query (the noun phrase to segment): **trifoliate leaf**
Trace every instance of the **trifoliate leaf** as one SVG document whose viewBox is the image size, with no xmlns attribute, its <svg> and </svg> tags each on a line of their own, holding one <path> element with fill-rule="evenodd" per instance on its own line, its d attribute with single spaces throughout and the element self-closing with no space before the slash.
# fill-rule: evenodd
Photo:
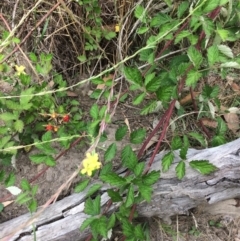
<svg viewBox="0 0 240 241">
<path fill-rule="evenodd" d="M 204 160 L 194 160 L 189 163 L 192 168 L 196 170 L 202 174 L 207 175 L 205 174 L 209 174 L 217 170 L 217 167 L 210 163 L 208 162 L 210 161 Z"/>
<path fill-rule="evenodd" d="M 180 161 L 176 167 L 175 169 L 177 177 L 179 178 L 177 179 L 182 179 L 185 175 L 185 162 L 184 161 Z"/>
</svg>

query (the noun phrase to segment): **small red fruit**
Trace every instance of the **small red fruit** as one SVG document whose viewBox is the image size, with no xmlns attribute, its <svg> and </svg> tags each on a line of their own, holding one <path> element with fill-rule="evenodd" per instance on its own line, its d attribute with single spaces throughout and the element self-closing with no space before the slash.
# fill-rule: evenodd
<svg viewBox="0 0 240 241">
<path fill-rule="evenodd" d="M 53 130 L 53 126 L 50 124 L 49 124 L 45 126 L 46 131 L 52 131 Z"/>
<path fill-rule="evenodd" d="M 69 122 L 70 120 L 70 116 L 67 114 L 63 116 L 62 121 L 65 122 Z"/>
</svg>

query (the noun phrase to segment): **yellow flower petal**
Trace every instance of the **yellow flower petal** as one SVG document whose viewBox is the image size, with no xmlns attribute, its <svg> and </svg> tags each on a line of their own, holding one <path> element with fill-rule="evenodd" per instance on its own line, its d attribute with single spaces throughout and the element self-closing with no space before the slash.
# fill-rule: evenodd
<svg viewBox="0 0 240 241">
<path fill-rule="evenodd" d="M 94 171 L 100 168 L 101 167 L 101 163 L 98 160 L 98 154 L 96 153 L 92 154 L 90 153 L 86 153 L 86 158 L 82 161 L 83 169 L 81 171 L 82 174 L 88 174 L 86 175 L 91 176 L 93 171 Z"/>
<path fill-rule="evenodd" d="M 26 75 L 26 71 L 25 73 L 24 69 L 25 71 L 25 67 L 21 65 L 22 66 L 15 65 L 16 72 L 19 77 L 21 74 Z"/>
<path fill-rule="evenodd" d="M 120 31 L 120 27 L 117 23 L 115 26 L 115 32 L 119 32 Z"/>
</svg>

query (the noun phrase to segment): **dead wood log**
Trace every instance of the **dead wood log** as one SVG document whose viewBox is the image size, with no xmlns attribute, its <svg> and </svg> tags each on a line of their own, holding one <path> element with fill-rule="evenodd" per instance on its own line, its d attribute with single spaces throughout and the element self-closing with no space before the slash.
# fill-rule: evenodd
<svg viewBox="0 0 240 241">
<path fill-rule="evenodd" d="M 186 162 L 186 176 L 181 180 L 177 179 L 175 173 L 175 167 L 180 160 L 176 151 L 174 162 L 169 171 L 165 173 L 161 173 L 161 178 L 153 187 L 152 201 L 149 203 L 144 202 L 139 205 L 137 209 L 140 216 L 147 217 L 157 216 L 168 221 L 171 216 L 178 214 L 188 214 L 189 210 L 203 204 L 207 206 L 227 199 L 240 197 L 240 138 L 236 140 L 218 147 L 201 150 L 189 149 Z M 38 241 L 69 240 L 78 241 L 85 239 L 88 232 L 80 233 L 79 228 L 82 222 L 86 219 L 87 215 L 83 213 L 86 191 L 79 194 L 74 194 L 49 206 L 35 221 L 36 229 L 35 235 Z M 30 215 L 26 214 L 4 223 L 0 225 L 0 240 L 11 240 L 32 241 L 34 235 L 31 225 L 13 235 L 11 238 L 6 238 L 10 236 L 18 226 L 28 221 Z M 190 168 L 188 164 L 192 160 L 208 160 L 213 164 L 218 167 L 217 171 L 210 175 L 205 176 Z M 150 170 L 157 170 L 161 169 L 161 160 L 166 152 L 164 151 L 157 155 Z M 105 191 L 108 187 L 104 184 L 102 189 L 103 193 L 101 198 L 102 206 L 110 199 Z M 117 210 L 117 207 L 112 208 Z"/>
</svg>

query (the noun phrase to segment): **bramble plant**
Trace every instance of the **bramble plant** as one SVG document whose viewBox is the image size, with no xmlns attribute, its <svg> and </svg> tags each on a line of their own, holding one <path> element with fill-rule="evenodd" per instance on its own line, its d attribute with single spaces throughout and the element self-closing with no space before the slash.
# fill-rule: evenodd
<svg viewBox="0 0 240 241">
<path fill-rule="evenodd" d="M 17 150 L 34 146 L 40 151 L 30 156 L 31 161 L 37 164 L 44 163 L 49 166 L 57 165 L 54 155 L 58 152 L 52 146 L 52 142 L 58 142 L 63 149 L 71 148 L 71 142 L 84 134 L 90 147 L 79 167 L 79 171 L 82 181 L 76 185 L 75 192 L 81 192 L 90 186 L 83 211 L 89 216 L 81 225 L 80 232 L 89 227 L 92 234 L 87 240 L 100 240 L 100 237 L 110 238 L 112 230 L 119 222 L 126 241 L 146 240 L 146 234 L 142 225 L 134 225 L 133 220 L 137 216 L 136 205 L 143 202 L 151 202 L 153 186 L 160 178 L 160 171 L 149 171 L 154 158 L 166 136 L 175 109 L 180 120 L 188 111 L 179 103 L 184 87 L 190 91 L 197 120 L 202 128 L 203 132 L 176 133 L 169 142 L 169 150 L 161 160 L 162 172 L 168 171 L 172 166 L 177 150 L 180 158 L 175 170 L 178 179 L 183 179 L 186 173 L 187 165 L 204 175 L 214 172 L 218 169 L 207 160 L 187 160 L 187 153 L 193 139 L 203 147 L 220 145 L 227 142 L 227 126 L 221 116 L 219 95 L 219 87 L 204 85 L 201 93 L 194 99 L 193 90 L 203 78 L 213 73 L 223 78 L 235 68 L 240 69 L 240 57 L 235 55 L 227 43 L 237 41 L 240 36 L 235 27 L 240 20 L 240 3 L 226 0 L 202 0 L 192 3 L 181 1 L 176 10 L 153 13 L 144 5 L 136 5 L 133 14 L 136 23 L 134 29 L 142 44 L 136 52 L 96 76 L 89 78 L 93 86 L 104 85 L 103 89 L 96 88 L 89 96 L 93 99 L 104 99 L 108 101 L 108 105 L 100 107 L 97 101 L 89 110 L 91 120 L 83 121 L 79 101 L 67 99 L 66 92 L 69 88 L 62 76 L 53 70 L 51 54 L 40 54 L 30 53 L 29 58 L 38 75 L 45 80 L 41 83 L 35 83 L 22 65 L 9 65 L 4 59 L 12 44 L 19 43 L 19 39 L 10 36 L 9 32 L 3 32 L 0 42 L 0 76 L 3 81 L 11 84 L 12 88 L 10 92 L 0 94 L 0 132 L 1 164 L 12 165 L 13 158 L 18 154 Z M 130 144 L 125 146 L 119 151 L 115 143 L 124 139 L 129 130 L 126 124 L 118 127 L 115 134 L 115 141 L 104 150 L 104 160 L 99 159 L 101 150 L 97 143 L 106 139 L 105 129 L 111 121 L 114 106 L 126 97 L 125 92 L 121 95 L 114 89 L 115 85 L 114 79 L 104 80 L 103 75 L 120 71 L 130 85 L 129 90 L 133 97 L 132 104 L 141 107 L 140 115 L 147 115 L 161 110 L 163 113 L 159 123 L 146 139 L 147 132 L 143 127 L 128 133 L 131 144 L 144 144 L 137 155 Z M 95 27 L 85 27 L 85 51 L 98 50 L 100 41 L 103 37 L 109 40 L 115 37 L 117 33 L 100 29 L 102 24 L 101 11 L 97 1 L 77 1 L 89 15 L 89 20 L 94 21 Z M 37 210 L 36 196 L 37 188 L 24 179 L 21 183 L 21 188 L 24 192 L 16 198 L 20 204 L 26 203 L 31 213 Z M 101 196 L 98 192 L 105 183 L 111 187 L 106 191 L 109 197 L 108 210 L 113 203 L 120 208 L 107 218 L 107 211 L 101 208 Z M 139 161 L 150 139 L 157 133 L 162 128 L 158 142 L 147 164 Z M 112 163 L 118 152 L 121 153 L 121 165 L 128 170 L 123 176 L 114 172 Z M 7 187 L 15 185 L 15 175 L 1 170 L 0 179 Z M 209 131 L 202 123 L 203 116 L 217 121 L 216 129 Z M 48 85 L 49 76 L 53 76 L 54 86 Z M 82 62 L 88 61 L 84 54 L 77 58 Z M 91 184 L 93 178 L 99 179 L 99 183 Z M 169 1 L 165 1 L 169 8 L 173 4 Z M 192 229 L 192 233 L 196 234 L 197 230 Z M 135 64 L 130 66 L 128 60 Z M 120 24 L 119 32 L 123 31 Z"/>
</svg>

